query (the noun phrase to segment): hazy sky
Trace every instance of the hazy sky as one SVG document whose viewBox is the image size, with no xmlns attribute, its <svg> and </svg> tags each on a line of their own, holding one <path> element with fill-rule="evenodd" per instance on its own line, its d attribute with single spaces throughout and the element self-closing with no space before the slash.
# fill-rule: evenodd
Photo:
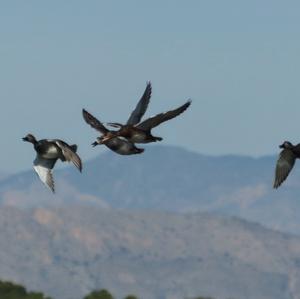
<svg viewBox="0 0 300 299">
<path fill-rule="evenodd" d="M 155 134 L 164 137 L 164 144 L 174 144 L 205 154 L 226 154 L 233 153 L 258 156 L 278 152 L 278 144 L 285 139 L 300 143 L 300 131 L 298 127 L 300 116 L 300 1 L 223 1 L 187 1 L 163 0 L 91 1 L 14 1 L 0 1 L 0 89 L 1 171 L 16 172 L 30 167 L 34 156 L 31 146 L 22 142 L 21 138 L 30 131 L 40 138 L 61 138 L 71 143 L 77 143 L 83 160 L 94 156 L 106 149 L 99 147 L 93 149 L 90 144 L 98 134 L 85 124 L 80 111 L 84 107 L 103 121 L 125 121 L 143 92 L 147 80 L 151 80 L 153 85 L 153 95 L 147 116 L 181 105 L 188 97 L 194 101 L 189 111 L 155 130 Z"/>
</svg>

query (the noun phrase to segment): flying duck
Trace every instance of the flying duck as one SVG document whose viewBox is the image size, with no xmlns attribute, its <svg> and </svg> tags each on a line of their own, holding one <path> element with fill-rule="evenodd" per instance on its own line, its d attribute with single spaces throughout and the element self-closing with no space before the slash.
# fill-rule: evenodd
<svg viewBox="0 0 300 299">
<path fill-rule="evenodd" d="M 138 124 L 145 113 L 148 107 L 150 100 L 152 92 L 152 88 L 151 83 L 152 82 L 148 81 L 144 92 L 142 96 L 138 102 L 135 108 L 130 115 L 126 123 L 126 125 L 123 125 L 119 123 L 109 123 L 107 124 L 114 127 L 133 126 L 137 124 Z M 113 134 L 107 134 L 103 135 L 102 139 L 111 139 L 113 136 L 116 137 L 113 133 L 115 131 L 109 131 Z"/>
<path fill-rule="evenodd" d="M 276 189 L 283 183 L 289 174 L 293 167 L 297 158 L 300 158 L 300 144 L 294 146 L 291 142 L 287 141 L 286 141 L 278 147 L 283 149 L 280 153 L 277 162 L 275 172 L 275 177 L 273 187 Z"/>
<path fill-rule="evenodd" d="M 164 122 L 172 119 L 176 117 L 183 112 L 190 106 L 191 102 L 190 100 L 181 106 L 173 110 L 163 113 L 158 114 L 143 121 L 139 123 L 135 124 L 129 124 L 123 125 L 119 123 L 109 123 L 110 126 L 115 127 L 120 129 L 114 132 L 112 136 L 121 136 L 125 138 L 129 141 L 133 143 L 147 143 L 159 141 L 163 139 L 160 137 L 156 137 L 151 134 L 151 129 L 159 125 Z M 108 138 L 112 138 L 109 135 Z"/>
<path fill-rule="evenodd" d="M 113 151 L 121 155 L 128 155 L 139 154 L 145 151 L 144 150 L 143 148 L 138 148 L 132 143 L 125 139 L 121 137 L 115 137 L 114 133 L 106 128 L 101 122 L 88 112 L 84 109 L 83 108 L 82 112 L 84 120 L 93 128 L 100 132 L 103 136 L 97 137 L 96 141 L 92 144 L 94 147 L 98 145 L 103 144 Z"/>
<path fill-rule="evenodd" d="M 65 142 L 61 140 L 57 139 L 44 139 L 37 141 L 35 137 L 31 134 L 27 134 L 23 139 L 24 141 L 32 143 L 37 154 L 35 159 L 33 163 L 34 165 L 33 167 L 36 172 L 43 183 L 50 188 L 53 193 L 55 192 L 54 183 L 52 172 L 56 162 L 59 159 L 64 162 L 66 161 L 71 162 L 77 167 L 80 172 L 82 171 L 82 163 L 80 157 L 76 153 L 77 149 L 77 145 L 69 145 Z"/>
</svg>

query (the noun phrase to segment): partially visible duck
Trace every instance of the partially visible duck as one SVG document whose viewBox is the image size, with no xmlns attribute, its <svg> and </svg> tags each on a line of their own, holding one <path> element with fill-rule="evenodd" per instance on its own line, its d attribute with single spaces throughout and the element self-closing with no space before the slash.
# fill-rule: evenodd
<svg viewBox="0 0 300 299">
<path fill-rule="evenodd" d="M 82 111 L 84 120 L 93 128 L 100 132 L 103 136 L 97 137 L 96 141 L 91 145 L 96 146 L 102 144 L 106 145 L 108 148 L 117 153 L 121 155 L 128 155 L 139 154 L 144 152 L 144 148 L 137 148 L 134 144 L 123 138 L 114 136 L 114 132 L 109 130 L 97 119 L 91 114 L 84 109 Z"/>
<path fill-rule="evenodd" d="M 300 144 L 294 145 L 290 142 L 289 141 L 286 141 L 278 147 L 283 149 L 280 153 L 277 162 L 275 172 L 275 177 L 273 187 L 277 189 L 285 180 L 288 176 L 294 165 L 297 158 L 300 158 Z"/>
<path fill-rule="evenodd" d="M 65 142 L 61 140 L 57 139 L 43 139 L 38 141 L 32 134 L 28 134 L 23 138 L 23 142 L 24 141 L 32 143 L 37 154 L 35 159 L 33 168 L 37 173 L 42 182 L 46 185 L 51 189 L 53 193 L 55 192 L 54 183 L 52 172 L 56 162 L 59 159 L 64 162 L 71 162 L 77 167 L 80 172 L 82 171 L 82 163 L 80 157 L 76 153 L 77 149 L 77 145 L 69 145 Z"/>
<path fill-rule="evenodd" d="M 160 137 L 156 137 L 151 134 L 151 129 L 159 125 L 164 122 L 176 117 L 183 112 L 190 106 L 191 102 L 190 100 L 181 106 L 173 110 L 153 116 L 135 125 L 130 124 L 124 125 L 117 123 L 109 123 L 110 126 L 115 127 L 120 129 L 115 132 L 114 131 L 112 136 L 121 136 L 125 138 L 129 141 L 133 143 L 147 143 L 159 141 L 163 139 Z M 107 137 L 110 138 L 112 137 Z"/>
</svg>

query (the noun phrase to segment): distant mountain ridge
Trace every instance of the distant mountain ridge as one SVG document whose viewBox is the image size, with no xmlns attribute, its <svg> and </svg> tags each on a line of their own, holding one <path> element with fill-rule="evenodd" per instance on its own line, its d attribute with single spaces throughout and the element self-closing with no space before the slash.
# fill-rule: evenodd
<svg viewBox="0 0 300 299">
<path fill-rule="evenodd" d="M 237 219 L 201 213 L 177 214 L 158 212 L 134 212 L 116 211 L 94 207 L 70 205 L 59 208 L 41 208 L 22 210 L 12 207 L 0 207 L 0 278 L 17 282 L 26 285 L 30 290 L 38 289 L 58 299 L 80 299 L 91 290 L 103 288 L 107 288 L 120 299 L 129 293 L 133 293 L 144 299 L 176 299 L 193 298 L 199 295 L 211 296 L 220 299 L 234 298 L 239 299 L 300 299 L 300 238 L 266 229 L 259 225 Z"/>
<path fill-rule="evenodd" d="M 57 184 L 57 195 L 53 197 L 37 178 L 33 171 L 23 172 L 0 181 L 0 194 L 3 204 L 14 205 L 24 207 L 47 204 L 55 202 L 77 202 L 121 209 L 138 210 L 160 210 L 175 212 L 187 212 L 206 211 L 236 216 L 261 223 L 269 227 L 293 233 L 300 234 L 300 169 L 296 166 L 283 186 L 277 190 L 272 189 L 274 170 L 277 157 L 271 156 L 256 158 L 231 155 L 218 157 L 206 156 L 175 147 L 154 145 L 148 146 L 144 154 L 126 157 L 120 156 L 108 151 L 100 154 L 97 158 L 85 162 L 83 174 L 78 174 L 72 167 L 59 170 L 54 173 Z"/>
</svg>

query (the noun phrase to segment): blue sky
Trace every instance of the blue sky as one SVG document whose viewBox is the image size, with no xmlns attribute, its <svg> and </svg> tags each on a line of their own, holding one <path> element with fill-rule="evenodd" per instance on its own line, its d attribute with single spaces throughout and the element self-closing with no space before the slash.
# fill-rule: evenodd
<svg viewBox="0 0 300 299">
<path fill-rule="evenodd" d="M 30 167 L 34 156 L 31 146 L 21 142 L 21 138 L 30 131 L 40 138 L 61 138 L 71 143 L 78 143 L 81 156 L 84 160 L 95 156 L 106 149 L 98 147 L 94 149 L 89 146 L 97 134 L 83 122 L 80 109 L 85 108 L 104 121 L 125 121 L 143 92 L 147 80 L 151 80 L 153 85 L 153 96 L 147 115 L 152 115 L 180 105 L 190 97 L 193 101 L 191 108 L 183 115 L 157 128 L 154 134 L 164 137 L 164 144 L 178 145 L 201 153 L 217 155 L 222 154 L 264 155 L 278 153 L 278 145 L 285 139 L 300 143 L 298 124 L 300 112 L 300 38 L 300 3 L 295 1 L 147 1 L 139 0 L 117 1 L 11 1 L 0 2 L 0 66 L 0 94 L 1 102 L 0 117 L 2 162 L 0 171 L 16 172 Z"/>
</svg>

